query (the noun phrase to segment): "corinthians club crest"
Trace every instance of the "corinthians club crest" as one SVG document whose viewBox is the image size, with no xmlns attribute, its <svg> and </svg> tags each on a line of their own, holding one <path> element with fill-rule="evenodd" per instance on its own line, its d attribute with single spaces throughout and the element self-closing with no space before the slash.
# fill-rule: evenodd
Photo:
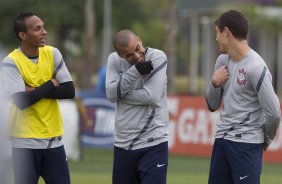
<svg viewBox="0 0 282 184">
<path fill-rule="evenodd" d="M 237 81 L 236 81 L 238 85 L 239 83 L 239 86 L 245 85 L 247 81 L 246 78 L 246 73 L 247 73 L 245 69 L 239 69 L 239 76 L 237 77 Z"/>
</svg>

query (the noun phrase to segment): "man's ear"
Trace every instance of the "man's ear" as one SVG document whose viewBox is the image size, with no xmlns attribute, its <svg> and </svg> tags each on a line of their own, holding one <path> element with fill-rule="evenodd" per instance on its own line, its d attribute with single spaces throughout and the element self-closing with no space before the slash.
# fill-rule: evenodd
<svg viewBox="0 0 282 184">
<path fill-rule="evenodd" d="M 24 32 L 19 32 L 19 36 L 21 40 L 25 40 L 26 38 L 26 33 Z"/>
<path fill-rule="evenodd" d="M 231 32 L 228 28 L 229 27 L 224 27 L 223 33 L 224 32 L 226 36 L 229 36 Z"/>
<path fill-rule="evenodd" d="M 119 56 L 119 57 L 124 58 L 125 56 L 124 57 L 124 52 L 123 47 L 117 46 L 115 49 L 117 53 Z"/>
<path fill-rule="evenodd" d="M 142 44 L 142 41 L 140 37 L 138 36 L 136 36 L 138 41 L 140 41 Z"/>
<path fill-rule="evenodd" d="M 124 58 L 124 57 L 121 53 L 117 51 L 117 53 L 119 57 Z"/>
</svg>

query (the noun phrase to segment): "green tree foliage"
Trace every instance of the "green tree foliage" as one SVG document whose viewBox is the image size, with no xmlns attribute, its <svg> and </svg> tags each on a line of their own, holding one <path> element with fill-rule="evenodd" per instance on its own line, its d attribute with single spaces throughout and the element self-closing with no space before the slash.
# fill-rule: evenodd
<svg viewBox="0 0 282 184">
<path fill-rule="evenodd" d="M 63 44 L 66 39 L 71 39 L 80 46 L 82 46 L 83 39 L 84 19 L 84 1 L 70 0 L 15 0 L 0 0 L 0 20 L 1 24 L 0 35 L 0 43 L 9 49 L 16 47 L 18 43 L 12 29 L 14 18 L 21 12 L 33 12 L 39 15 L 45 23 L 46 30 L 48 31 L 48 39 L 60 49 L 64 51 L 64 47 Z M 158 20 L 153 17 L 154 12 L 149 11 L 152 7 L 145 6 L 142 0 L 128 0 L 116 1 L 112 0 L 112 31 L 114 34 L 117 30 L 124 29 L 133 29 L 137 24 L 137 27 L 141 25 L 145 28 L 143 30 L 137 29 L 135 31 L 146 31 L 146 26 L 149 30 L 152 22 L 156 22 L 157 26 L 152 25 L 157 28 L 159 26 Z M 102 37 L 103 19 L 103 0 L 95 0 L 96 26 L 96 31 L 97 45 L 100 45 Z M 156 31 L 156 34 L 164 28 L 159 27 Z"/>
<path fill-rule="evenodd" d="M 19 46 L 18 41 L 13 31 L 13 22 L 16 16 L 22 12 L 32 12 L 38 15 L 45 23 L 45 28 L 48 32 L 47 43 L 59 48 L 66 59 L 67 64 L 71 65 L 70 69 L 72 73 L 75 73 L 78 67 L 75 63 L 79 62 L 79 65 L 84 65 L 83 56 L 83 52 L 85 27 L 85 19 L 84 6 L 85 0 L 30 0 L 0 0 L 0 21 L 1 25 L 0 34 L 0 45 L 2 45 L 9 51 Z M 162 11 L 157 4 L 152 3 L 150 0 L 128 0 L 116 1 L 112 0 L 112 34 L 121 29 L 131 29 L 141 36 L 145 45 L 149 46 L 162 48 L 164 33 L 164 27 Z M 100 60 L 101 49 L 103 34 L 103 10 L 104 0 L 94 0 L 95 18 L 95 38 L 94 42 L 95 46 L 93 62 L 102 63 Z M 74 52 L 65 45 L 71 43 L 77 47 L 78 52 Z"/>
<path fill-rule="evenodd" d="M 139 34 L 140 38 L 142 39 L 144 47 L 145 46 L 152 47 L 162 49 L 164 45 L 164 24 L 162 21 L 154 19 L 150 19 L 145 22 L 145 24 L 140 22 L 137 22 L 132 25 L 132 30 Z"/>
<path fill-rule="evenodd" d="M 83 27 L 83 5 L 81 1 L 71 0 L 59 0 L 61 1 L 53 0 L 47 0 L 49 1 L 41 0 L 2 0 L 0 3 L 0 19 L 1 25 L 6 29 L 0 29 L 0 42 L 9 48 L 17 47 L 18 42 L 14 41 L 17 39 L 13 33 L 13 22 L 16 16 L 22 12 L 32 12 L 40 16 L 45 23 L 45 27 L 47 31 L 51 36 L 54 43 L 61 49 L 63 49 L 62 42 L 64 40 L 68 37 L 72 29 L 76 29 L 80 32 Z"/>
</svg>

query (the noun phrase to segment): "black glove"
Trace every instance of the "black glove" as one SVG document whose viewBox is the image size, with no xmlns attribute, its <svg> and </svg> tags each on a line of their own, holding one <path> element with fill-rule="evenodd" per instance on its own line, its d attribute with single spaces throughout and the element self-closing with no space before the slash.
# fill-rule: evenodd
<svg viewBox="0 0 282 184">
<path fill-rule="evenodd" d="M 152 61 L 146 61 L 144 62 L 137 62 L 135 65 L 136 68 L 141 75 L 146 75 L 150 73 L 153 69 Z"/>
</svg>

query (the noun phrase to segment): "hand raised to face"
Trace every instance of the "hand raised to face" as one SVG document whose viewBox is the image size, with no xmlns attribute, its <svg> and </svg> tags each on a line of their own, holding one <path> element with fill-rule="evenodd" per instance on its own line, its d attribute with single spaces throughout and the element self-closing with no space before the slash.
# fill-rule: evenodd
<svg viewBox="0 0 282 184">
<path fill-rule="evenodd" d="M 137 62 L 135 65 L 136 68 L 141 75 L 146 75 L 150 73 L 153 69 L 153 66 L 152 61 L 146 61 L 142 62 Z"/>
</svg>

